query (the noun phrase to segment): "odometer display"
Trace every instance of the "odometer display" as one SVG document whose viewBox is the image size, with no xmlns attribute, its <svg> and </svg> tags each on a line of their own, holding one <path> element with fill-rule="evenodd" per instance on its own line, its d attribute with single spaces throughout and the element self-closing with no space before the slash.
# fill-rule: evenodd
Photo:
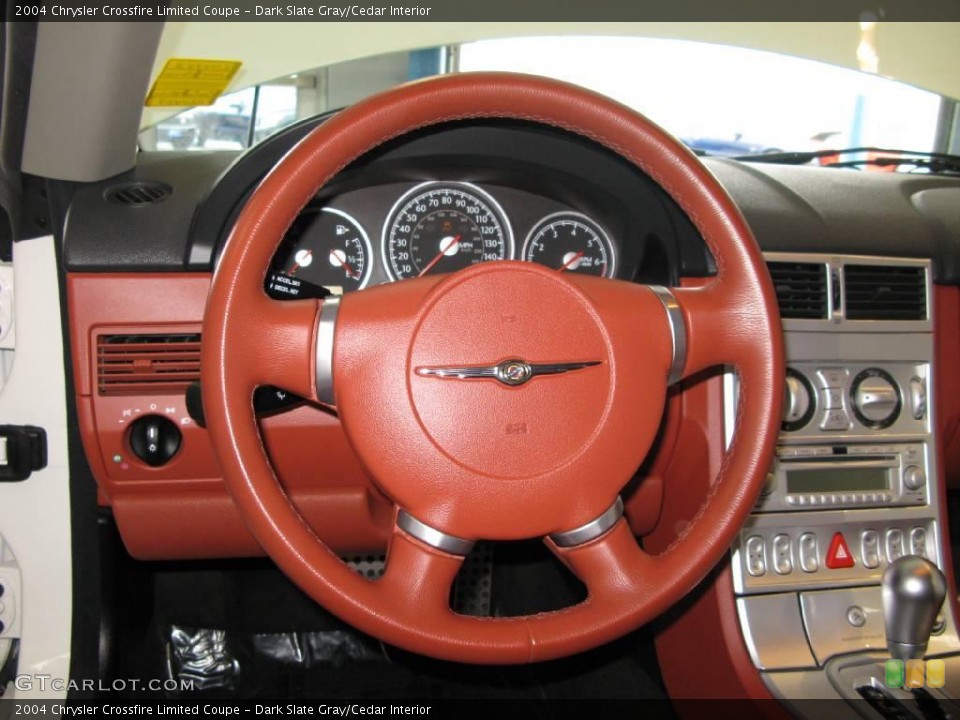
<svg viewBox="0 0 960 720">
<path fill-rule="evenodd" d="M 390 213 L 383 233 L 384 265 L 391 278 L 398 280 L 430 274 L 453 272 L 484 261 L 511 259 L 513 255 L 512 232 L 501 208 L 489 194 L 470 184 L 430 182 L 416 187 L 400 198 Z"/>
</svg>

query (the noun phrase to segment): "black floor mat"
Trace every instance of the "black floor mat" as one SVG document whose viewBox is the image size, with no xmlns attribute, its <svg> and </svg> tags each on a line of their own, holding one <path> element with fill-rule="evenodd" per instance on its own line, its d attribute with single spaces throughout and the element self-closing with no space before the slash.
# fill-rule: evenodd
<svg viewBox="0 0 960 720">
<path fill-rule="evenodd" d="M 566 659 L 533 665 L 489 667 L 443 662 L 388 647 L 340 622 L 312 601 L 266 560 L 202 562 L 169 564 L 135 562 L 118 549 L 110 571 L 117 580 L 112 590 L 109 678 L 139 679 L 138 685 L 126 684 L 125 696 L 177 699 L 222 698 L 361 699 L 548 698 L 665 698 L 651 639 L 642 630 L 601 648 Z M 502 616 L 560 607 L 582 597 L 582 589 L 539 543 L 497 549 L 493 577 L 495 611 Z M 188 689 L 176 689 L 170 678 L 185 682 Z"/>
</svg>

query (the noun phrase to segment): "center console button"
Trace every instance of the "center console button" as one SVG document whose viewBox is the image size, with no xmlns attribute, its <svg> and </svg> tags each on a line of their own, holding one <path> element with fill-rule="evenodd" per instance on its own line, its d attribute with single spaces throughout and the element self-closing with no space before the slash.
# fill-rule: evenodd
<svg viewBox="0 0 960 720">
<path fill-rule="evenodd" d="M 830 569 L 842 569 L 854 567 L 855 561 L 852 553 L 842 533 L 836 532 L 833 536 L 827 551 L 825 562 L 826 567 Z"/>
<path fill-rule="evenodd" d="M 850 421 L 846 412 L 842 409 L 834 409 L 826 412 L 820 425 L 821 430 L 828 431 L 846 431 L 850 426 Z"/>
<path fill-rule="evenodd" d="M 842 368 L 821 368 L 817 370 L 818 378 L 822 387 L 827 388 L 843 388 L 846 377 L 846 370 Z"/>
<path fill-rule="evenodd" d="M 821 390 L 825 409 L 843 409 L 843 388 L 826 388 Z"/>
<path fill-rule="evenodd" d="M 747 570 L 750 575 L 756 577 L 764 576 L 766 570 L 764 540 L 761 536 L 755 535 L 748 538 L 745 544 Z"/>
<path fill-rule="evenodd" d="M 793 564 L 791 554 L 791 544 L 790 537 L 785 534 L 780 534 L 774 537 L 772 544 L 773 565 L 777 574 L 784 575 L 790 574 L 793 570 Z"/>
<path fill-rule="evenodd" d="M 928 557 L 927 552 L 927 547 L 926 543 L 927 537 L 926 529 L 922 527 L 915 527 L 910 532 L 910 542 L 911 554 L 915 555 L 919 555 L 923 557 Z"/>
<path fill-rule="evenodd" d="M 866 614 L 860 606 L 855 605 L 848 608 L 847 615 L 847 620 L 850 625 L 857 628 L 862 627 L 866 624 Z"/>
<path fill-rule="evenodd" d="M 808 532 L 801 535 L 798 541 L 798 548 L 799 564 L 802 571 L 809 573 L 816 572 L 819 568 L 819 564 L 817 538 L 813 532 Z"/>
<path fill-rule="evenodd" d="M 871 569 L 877 568 L 880 564 L 879 543 L 879 535 L 877 531 L 873 530 L 864 530 L 861 534 L 861 556 L 864 567 Z"/>
<path fill-rule="evenodd" d="M 902 530 L 896 528 L 892 528 L 887 530 L 885 537 L 886 555 L 887 561 L 891 563 L 904 555 L 903 534 Z"/>
</svg>

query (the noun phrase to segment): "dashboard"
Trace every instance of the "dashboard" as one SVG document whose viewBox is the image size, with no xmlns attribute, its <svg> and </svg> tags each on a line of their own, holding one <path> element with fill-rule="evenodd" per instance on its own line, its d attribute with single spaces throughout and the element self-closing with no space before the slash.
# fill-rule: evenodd
<svg viewBox="0 0 960 720">
<path fill-rule="evenodd" d="M 924 554 L 950 572 L 945 490 L 960 484 L 960 363 L 960 180 L 944 177 L 752 164 L 707 157 L 704 162 L 733 196 L 766 254 L 783 315 L 788 359 L 788 412 L 767 489 L 712 587 L 675 625 L 677 637 L 658 646 L 667 683 L 723 697 L 733 685 L 773 694 L 811 685 L 833 656 L 873 648 L 876 639 L 878 582 L 884 566 L 901 554 Z M 144 153 L 134 171 L 75 190 L 64 202 L 67 223 L 63 242 L 76 402 L 83 444 L 104 506 L 110 508 L 130 554 L 143 559 L 218 558 L 261 554 L 226 495 L 206 433 L 186 403 L 185 390 L 199 379 L 199 350 L 206 293 L 234 219 L 251 191 L 278 159 L 323 118 L 315 118 L 280 133 L 245 153 Z M 312 200 L 280 239 L 262 291 L 279 300 L 340 294 L 479 263 L 511 260 L 639 283 L 689 286 L 706 283 L 717 270 L 703 240 L 677 206 L 641 171 L 579 137 L 522 123 L 470 121 L 402 137 L 348 166 Z M 285 489 L 304 517 L 341 554 L 383 552 L 394 510 L 356 458 L 334 415 L 321 408 L 280 398 L 259 419 L 266 448 Z M 723 426 L 731 427 L 735 380 L 716 374 L 691 382 L 671 398 L 660 448 L 688 435 L 704 449 L 697 457 L 652 459 L 627 500 L 627 517 L 650 551 L 668 546 L 676 529 L 693 516 L 722 455 Z M 721 649 L 710 683 L 683 673 L 701 664 L 693 634 Z M 960 650 L 954 615 L 948 614 L 935 645 L 947 653 Z M 165 456 L 144 458 L 141 431 L 164 439 Z M 845 618 L 852 605 L 864 609 L 864 623 L 854 629 Z M 836 562 L 839 542 L 853 565 Z"/>
</svg>

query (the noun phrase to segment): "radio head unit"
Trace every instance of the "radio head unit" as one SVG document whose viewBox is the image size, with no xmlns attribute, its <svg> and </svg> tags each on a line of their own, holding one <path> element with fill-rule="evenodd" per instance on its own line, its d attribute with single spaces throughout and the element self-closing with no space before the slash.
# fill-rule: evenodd
<svg viewBox="0 0 960 720">
<path fill-rule="evenodd" d="M 785 446 L 779 447 L 765 487 L 756 507 L 756 512 L 787 512 L 823 509 L 833 507 L 920 506 L 927 505 L 927 461 L 924 444 L 891 445 Z"/>
</svg>

